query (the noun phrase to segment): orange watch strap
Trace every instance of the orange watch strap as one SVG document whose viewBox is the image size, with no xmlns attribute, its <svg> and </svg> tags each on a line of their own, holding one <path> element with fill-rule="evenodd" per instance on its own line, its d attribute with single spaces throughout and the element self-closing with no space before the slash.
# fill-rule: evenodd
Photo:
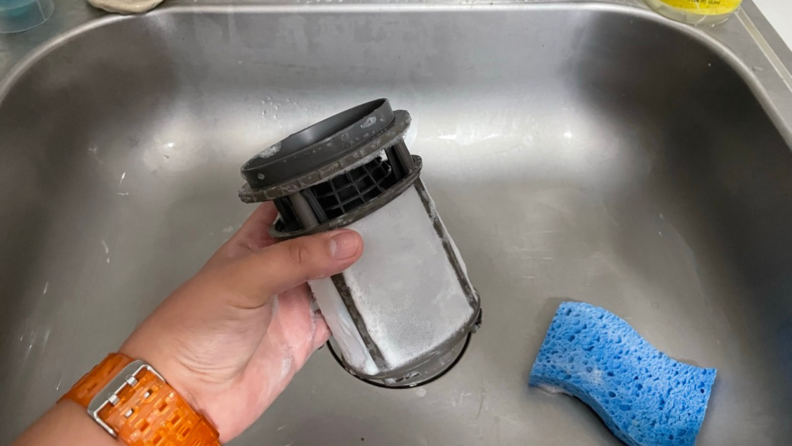
<svg viewBox="0 0 792 446">
<path fill-rule="evenodd" d="M 70 399 L 85 407 L 100 425 L 131 446 L 220 446 L 219 434 L 206 418 L 192 409 L 186 401 L 151 368 L 140 362 L 118 353 L 112 353 L 77 382 L 61 399 Z M 91 405 L 95 398 L 109 385 L 117 381 L 117 376 L 134 363 L 140 363 L 140 367 L 135 367 L 135 371 L 122 378 L 124 383 L 118 389 L 110 389 L 110 397 L 103 403 Z M 91 411 L 95 407 L 95 416 Z"/>
<path fill-rule="evenodd" d="M 102 362 L 98 364 L 89 372 L 82 377 L 61 399 L 70 399 L 87 408 L 89 404 L 96 394 L 102 389 L 129 364 L 133 361 L 131 358 L 121 354 L 111 353 Z"/>
</svg>

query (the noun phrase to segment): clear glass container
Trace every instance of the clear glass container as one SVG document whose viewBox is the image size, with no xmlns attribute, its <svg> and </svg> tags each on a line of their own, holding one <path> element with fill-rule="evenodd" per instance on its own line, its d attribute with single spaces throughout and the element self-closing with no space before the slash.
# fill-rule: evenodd
<svg viewBox="0 0 792 446">
<path fill-rule="evenodd" d="M 12 33 L 25 31 L 33 28 L 45 22 L 51 15 L 54 9 L 54 5 L 53 0 L 0 0 L 0 33 Z"/>
<path fill-rule="evenodd" d="M 689 24 L 698 25 L 713 25 L 725 22 L 739 7 L 743 0 L 645 0 L 650 7 L 662 15 L 677 21 Z"/>
</svg>

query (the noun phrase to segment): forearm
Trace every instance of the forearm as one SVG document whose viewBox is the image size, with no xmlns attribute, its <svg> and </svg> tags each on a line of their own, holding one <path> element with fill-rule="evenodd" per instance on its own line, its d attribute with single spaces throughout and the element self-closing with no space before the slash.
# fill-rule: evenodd
<svg viewBox="0 0 792 446">
<path fill-rule="evenodd" d="M 113 426 L 123 438 L 129 435 L 129 418 L 134 412 L 131 405 L 146 405 L 147 422 L 134 425 L 156 439 L 189 436 L 189 444 L 213 445 L 233 439 L 253 423 L 272 402 L 313 352 L 327 340 L 330 331 L 314 307 L 306 281 L 338 274 L 360 258 L 364 246 L 360 235 L 346 229 L 306 236 L 276 244 L 267 231 L 278 214 L 273 204 L 266 204 L 258 208 L 240 229 L 196 275 L 172 293 L 126 341 L 118 354 L 109 355 L 72 391 L 83 396 L 58 403 L 23 434 L 12 446 L 124 446 L 123 440 L 117 440 L 103 430 L 77 401 L 87 405 L 99 390 L 110 384 L 134 360 L 145 362 L 157 372 L 140 368 L 134 378 L 124 377 L 126 396 L 119 393 L 117 403 L 126 404 L 123 415 L 115 403 L 104 421 L 115 420 Z M 173 400 L 155 411 L 151 407 L 167 384 L 164 395 Z M 144 427 L 158 425 L 157 431 Z"/>
<path fill-rule="evenodd" d="M 38 446 L 47 445 L 70 446 L 126 446 L 121 442 L 115 439 L 105 431 L 93 420 L 87 414 L 85 409 L 74 402 L 69 400 L 65 400 L 58 403 L 43 416 L 20 437 L 12 446 Z"/>
</svg>

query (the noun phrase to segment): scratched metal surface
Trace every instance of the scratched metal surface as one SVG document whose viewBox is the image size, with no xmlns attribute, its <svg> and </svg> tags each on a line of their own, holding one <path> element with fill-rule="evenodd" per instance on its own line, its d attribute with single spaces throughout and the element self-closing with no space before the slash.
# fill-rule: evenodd
<svg viewBox="0 0 792 446">
<path fill-rule="evenodd" d="M 194 272 L 252 210 L 237 200 L 238 167 L 253 153 L 312 122 L 370 98 L 385 97 L 413 114 L 409 148 L 424 158 L 424 179 L 483 299 L 484 323 L 460 364 L 446 377 L 425 387 L 404 391 L 376 389 L 347 376 L 324 350 L 317 354 L 265 416 L 233 444 L 409 445 L 463 444 L 617 445 L 616 441 L 591 412 L 574 399 L 547 395 L 526 387 L 527 373 L 558 302 L 568 298 L 604 306 L 625 318 L 654 345 L 678 359 L 720 369 L 699 445 L 778 445 L 792 435 L 787 415 L 792 411 L 792 314 L 790 270 L 792 266 L 792 155 L 783 137 L 790 134 L 786 115 L 773 108 L 756 76 L 774 73 L 766 60 L 750 62 L 766 69 L 752 73 L 730 52 L 709 40 L 708 34 L 672 24 L 641 9 L 591 4 L 382 7 L 375 5 L 317 7 L 165 8 L 144 17 L 103 19 L 51 45 L 14 75 L 0 99 L 0 360 L 0 443 L 8 443 L 84 372 L 125 338 L 167 293 Z M 729 22 L 721 33 L 738 33 L 740 22 Z"/>
</svg>

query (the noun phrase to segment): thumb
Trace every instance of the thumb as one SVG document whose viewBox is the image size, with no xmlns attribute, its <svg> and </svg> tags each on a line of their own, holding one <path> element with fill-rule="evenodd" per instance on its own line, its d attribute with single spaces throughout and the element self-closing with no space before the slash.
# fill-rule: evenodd
<svg viewBox="0 0 792 446">
<path fill-rule="evenodd" d="M 243 307 L 257 307 L 266 303 L 270 297 L 293 288 L 309 280 L 327 277 L 341 272 L 357 261 L 363 253 L 363 240 L 359 234 L 351 230 L 337 230 L 330 232 L 317 234 L 293 239 L 273 245 L 244 257 L 230 264 L 224 274 L 238 292 L 240 301 L 231 303 Z"/>
</svg>

